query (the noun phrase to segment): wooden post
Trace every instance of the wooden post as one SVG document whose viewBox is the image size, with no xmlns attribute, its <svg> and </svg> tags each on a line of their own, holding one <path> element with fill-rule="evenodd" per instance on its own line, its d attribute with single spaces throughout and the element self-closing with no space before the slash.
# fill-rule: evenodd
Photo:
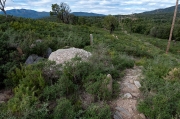
<svg viewBox="0 0 180 119">
<path fill-rule="evenodd" d="M 175 8 L 173 20 L 170 33 L 167 47 L 166 51 L 166 55 L 168 52 L 170 47 L 170 43 L 172 38 L 172 35 L 174 27 L 176 17 L 178 5 L 178 0 L 176 0 L 176 7 Z"/>
<path fill-rule="evenodd" d="M 93 43 L 93 36 L 94 35 L 90 34 L 90 44 L 92 47 Z"/>
</svg>

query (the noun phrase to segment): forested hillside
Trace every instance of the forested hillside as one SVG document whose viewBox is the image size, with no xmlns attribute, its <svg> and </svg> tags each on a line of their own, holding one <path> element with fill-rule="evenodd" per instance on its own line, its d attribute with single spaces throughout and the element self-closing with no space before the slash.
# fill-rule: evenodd
<svg viewBox="0 0 180 119">
<path fill-rule="evenodd" d="M 140 88 L 142 100 L 139 100 L 137 108 L 139 112 L 143 113 L 147 118 L 154 119 L 178 119 L 180 115 L 180 80 L 179 39 L 179 17 L 178 17 L 173 38 L 176 42 L 172 43 L 168 54 L 165 53 L 171 22 L 170 14 L 163 14 L 161 15 L 152 15 L 117 16 L 115 17 L 110 15 L 105 17 L 73 17 L 70 22 L 65 24 L 54 17 L 34 20 L 22 18 L 0 16 L 0 76 L 0 80 L 2 91 L 7 90 L 11 92 L 10 97 L 5 100 L 0 102 L 0 118 L 4 119 L 9 118 L 20 119 L 18 118 L 37 119 L 72 119 L 76 118 L 89 119 L 108 119 L 113 118 L 114 110 L 109 104 L 113 100 L 121 97 L 120 88 L 117 82 L 123 79 L 125 70 L 137 66 L 141 66 L 143 71 L 143 77 L 141 80 L 142 87 Z M 65 49 L 70 47 L 76 47 L 91 52 L 92 56 L 87 61 L 83 61 L 81 58 L 77 57 L 64 64 L 56 65 L 56 63 L 48 60 L 44 53 L 49 47 L 54 51 L 61 49 Z M 26 60 L 32 53 L 44 58 L 38 62 L 28 65 L 24 64 Z M 108 73 L 113 79 L 112 86 L 111 92 L 107 86 L 109 84 Z M 93 44 L 90 45 L 90 34 L 93 34 Z M 34 46 L 37 40 L 42 41 Z"/>
</svg>

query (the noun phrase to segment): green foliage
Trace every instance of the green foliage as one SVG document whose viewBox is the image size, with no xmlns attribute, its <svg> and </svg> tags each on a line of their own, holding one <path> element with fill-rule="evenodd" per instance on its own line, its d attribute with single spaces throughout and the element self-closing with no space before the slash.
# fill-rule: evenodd
<svg viewBox="0 0 180 119">
<path fill-rule="evenodd" d="M 35 95 L 36 92 L 35 92 L 34 88 L 25 87 L 23 84 L 19 84 L 19 86 L 14 89 L 14 93 L 15 93 L 14 97 L 8 101 L 8 109 L 11 113 L 16 114 L 19 116 L 21 116 L 24 110 L 31 107 L 37 100 L 37 97 Z"/>
<path fill-rule="evenodd" d="M 30 65 L 28 66 L 21 66 L 21 69 L 16 68 L 15 72 L 13 72 L 10 74 L 9 75 L 9 80 L 12 81 L 13 86 L 15 87 L 14 90 L 14 97 L 9 100 L 8 103 L 7 108 L 8 106 L 8 111 L 9 111 L 14 114 L 19 116 L 23 116 L 22 115 L 25 109 L 30 108 L 37 102 L 39 97 L 40 97 L 40 93 L 41 93 L 45 86 L 45 82 L 44 79 L 41 74 L 43 73 L 40 70 L 34 69 Z"/>
<path fill-rule="evenodd" d="M 54 15 L 58 17 L 57 18 L 60 20 L 58 21 L 62 21 L 64 23 L 69 23 L 70 21 L 70 13 L 71 11 L 69 5 L 63 2 L 61 2 L 60 5 L 56 4 L 52 4 L 52 11 L 50 11 L 50 15 Z"/>
<path fill-rule="evenodd" d="M 7 72 L 12 70 L 16 65 L 17 67 L 17 61 L 18 63 L 20 59 L 18 55 L 17 56 L 17 52 L 12 50 L 9 48 L 8 47 L 8 42 L 10 38 L 8 32 L 9 31 L 5 32 L 0 31 L 0 87 L 3 88 L 4 86 L 4 79 L 8 78 L 6 76 L 6 74 Z"/>
<path fill-rule="evenodd" d="M 109 15 L 105 17 L 104 20 L 104 27 L 109 30 L 111 29 L 111 24 L 112 24 L 117 28 L 119 24 L 119 23 L 116 17 L 112 16 L 113 15 Z"/>
<path fill-rule="evenodd" d="M 175 82 L 170 81 L 174 76 L 178 76 L 177 70 L 174 70 L 170 71 L 173 67 L 177 66 L 177 61 L 174 59 L 166 55 L 163 56 L 159 56 L 152 60 L 150 60 L 146 61 L 145 68 L 145 76 L 146 76 L 143 80 L 142 78 L 143 85 L 142 90 L 146 96 L 147 97 L 143 100 L 145 101 L 141 101 L 138 107 L 138 110 L 143 113 L 150 118 L 157 118 L 162 119 L 160 118 L 167 119 L 173 117 L 175 117 L 178 113 L 179 107 L 174 106 L 179 103 L 179 99 L 178 101 L 179 96 L 179 92 L 180 90 L 176 88 L 179 87 L 179 83 L 174 81 Z M 165 76 L 167 80 L 164 79 Z"/>
<path fill-rule="evenodd" d="M 91 104 L 87 109 L 85 112 L 85 114 L 83 116 L 84 119 L 88 118 L 89 119 L 110 119 L 111 117 L 110 107 L 107 105 L 99 105 Z"/>
<path fill-rule="evenodd" d="M 58 103 L 56 107 L 55 108 L 53 116 L 54 114 L 54 117 L 52 118 L 57 119 L 74 119 L 75 115 L 74 107 L 73 106 L 69 100 L 65 98 L 62 98 L 57 101 Z"/>
<path fill-rule="evenodd" d="M 99 74 L 101 75 L 92 75 L 88 76 L 84 85 L 84 87 L 88 93 L 95 95 L 99 100 L 103 99 L 104 100 L 110 99 L 111 97 L 111 93 L 108 89 L 107 86 L 109 82 L 109 81 L 106 77 L 106 75 L 105 75 Z"/>
<path fill-rule="evenodd" d="M 25 106 L 23 111 L 20 113 L 16 113 L 15 115 L 12 113 L 13 112 L 6 109 L 7 108 L 6 104 L 1 104 L 0 107 L 1 111 L 0 114 L 0 118 L 5 119 L 20 119 L 18 118 L 25 119 L 23 118 L 30 119 L 32 118 L 37 119 L 44 119 L 48 117 L 48 112 L 47 105 L 48 107 L 47 103 L 39 104 L 41 103 L 35 103 L 35 104 L 29 107 L 24 105 Z"/>
<path fill-rule="evenodd" d="M 172 81 L 176 80 L 174 81 L 179 81 L 180 77 L 180 68 L 176 68 L 172 69 L 164 79 Z"/>
<path fill-rule="evenodd" d="M 134 59 L 136 65 L 144 66 L 144 79 L 140 80 L 142 85 L 141 90 L 143 92 L 144 100 L 140 102 L 138 107 L 139 111 L 145 114 L 149 118 L 159 118 L 161 119 L 178 118 L 180 110 L 180 104 L 179 100 L 180 96 L 179 71 L 179 43 L 171 44 L 170 54 L 164 54 L 167 41 L 151 37 L 135 34 L 125 34 L 123 30 L 132 31 L 136 33 L 139 33 L 167 39 L 170 29 L 169 18 L 166 18 L 166 15 L 154 15 L 153 18 L 150 14 L 149 17 L 145 17 L 137 16 L 137 19 L 123 19 L 121 23 L 124 29 L 117 29 L 114 32 L 114 36 L 107 33 L 107 31 L 102 29 L 103 25 L 103 19 L 108 21 L 114 16 L 107 16 L 110 18 L 98 17 L 76 17 L 74 25 L 70 25 L 42 20 L 37 20 L 18 18 L 9 18 L 5 20 L 4 16 L 0 22 L 0 75 L 1 77 L 0 82 L 5 81 L 7 85 L 15 87 L 14 90 L 14 97 L 12 98 L 5 104 L 0 105 L 0 118 L 52 118 L 93 118 L 98 119 L 103 118 L 111 118 L 110 108 L 105 104 L 107 100 L 109 100 L 119 95 L 119 85 L 116 80 L 120 80 L 126 68 L 132 68 L 134 65 Z M 29 66 L 18 66 L 23 63 L 28 55 L 33 53 L 43 56 L 44 51 L 49 47 L 54 51 L 61 48 L 66 47 L 64 46 L 83 48 L 92 52 L 92 57 L 85 61 L 81 61 L 81 59 L 77 57 L 70 62 L 66 63 L 62 66 L 54 63 L 45 61 Z M 81 98 L 82 93 L 90 93 L 95 99 L 95 103 L 86 108 L 83 107 L 83 101 Z M 113 78 L 113 88 L 112 93 L 106 88 L 110 80 L 106 78 L 107 74 L 111 74 Z M 24 54 L 23 56 L 18 55 L 16 49 L 9 49 L 10 44 L 17 44 L 22 50 Z M 172 38 L 178 40 L 179 26 L 180 25 L 176 24 L 175 32 Z M 94 46 L 89 46 L 89 34 L 93 34 L 94 42 Z M 37 44 L 34 48 L 30 48 L 32 44 L 34 44 L 37 39 L 42 39 L 43 42 Z M 103 105 L 97 103 L 103 100 L 105 101 Z M 50 103 L 58 104 L 54 109 L 52 104 Z M 108 25 L 104 27 L 108 29 Z M 118 24 L 116 17 L 115 20 Z"/>
<path fill-rule="evenodd" d="M 132 68 L 134 66 L 134 62 L 132 58 L 124 54 L 120 54 L 118 55 L 117 55 L 112 58 L 112 62 L 113 64 L 116 68 L 116 69 L 120 70 L 124 70 L 126 68 Z"/>
<path fill-rule="evenodd" d="M 8 82 L 12 82 L 12 83 L 14 87 L 18 85 L 18 84 L 22 84 L 26 87 L 29 87 L 30 89 L 35 87 L 35 90 L 42 90 L 45 86 L 45 82 L 43 77 L 42 76 L 42 72 L 39 70 L 31 68 L 33 67 L 29 65 L 30 66 L 26 66 L 26 67 L 21 65 L 21 69 L 17 68 L 16 67 L 15 71 L 10 73 L 9 75 L 9 79 L 10 81 Z"/>
</svg>

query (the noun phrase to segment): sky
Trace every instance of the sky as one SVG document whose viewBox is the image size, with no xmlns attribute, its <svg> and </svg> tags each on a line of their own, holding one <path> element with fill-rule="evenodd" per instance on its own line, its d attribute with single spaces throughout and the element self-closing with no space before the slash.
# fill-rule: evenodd
<svg viewBox="0 0 180 119">
<path fill-rule="evenodd" d="M 58 0 L 6 0 L 6 3 L 5 10 L 16 9 L 30 9 L 38 11 L 44 11 L 48 12 L 51 11 L 51 5 L 56 3 L 59 4 L 62 2 L 64 2 L 68 4 L 69 5 L 72 12 L 89 12 L 102 14 L 109 15 L 109 14 L 114 15 L 123 14 L 121 15 L 136 13 L 140 13 L 145 11 L 149 11 L 161 8 L 165 8 L 173 6 L 176 4 L 176 0 L 68 0 L 64 1 Z"/>
</svg>

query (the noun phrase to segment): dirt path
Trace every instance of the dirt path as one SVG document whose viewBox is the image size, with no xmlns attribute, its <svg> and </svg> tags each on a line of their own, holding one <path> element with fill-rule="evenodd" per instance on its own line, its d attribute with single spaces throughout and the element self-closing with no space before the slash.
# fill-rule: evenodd
<svg viewBox="0 0 180 119">
<path fill-rule="evenodd" d="M 144 115 L 139 113 L 137 110 L 137 102 L 140 98 L 140 92 L 139 88 L 141 87 L 141 83 L 140 85 L 139 81 L 142 76 L 142 68 L 140 67 L 135 66 L 133 69 L 128 69 L 125 71 L 125 75 L 123 79 L 123 80 L 118 82 L 120 85 L 121 90 L 119 98 L 113 101 L 112 101 L 111 105 L 112 104 L 114 109 L 114 113 L 113 118 L 116 119 L 146 119 Z"/>
</svg>

